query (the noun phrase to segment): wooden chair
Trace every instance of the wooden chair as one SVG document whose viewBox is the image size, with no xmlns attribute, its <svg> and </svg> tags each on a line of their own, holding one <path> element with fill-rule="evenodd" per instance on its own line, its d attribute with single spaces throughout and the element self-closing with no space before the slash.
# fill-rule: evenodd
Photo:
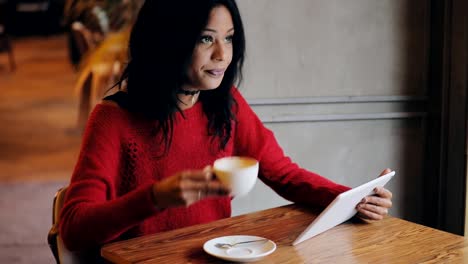
<svg viewBox="0 0 468 264">
<path fill-rule="evenodd" d="M 83 130 L 88 119 L 90 113 L 93 108 L 106 94 L 108 89 L 116 82 L 121 70 L 120 63 L 117 61 L 113 63 L 105 63 L 103 62 L 92 65 L 81 72 L 78 78 L 75 89 L 79 99 L 79 103 L 77 127 L 78 130 Z"/>
<path fill-rule="evenodd" d="M 78 94 L 79 100 L 78 113 L 77 126 L 77 130 L 82 131 L 86 124 L 89 114 L 91 110 L 91 102 L 90 102 L 93 79 L 93 74 L 91 70 L 82 74 L 79 78 L 76 85 L 76 90 Z"/>
<path fill-rule="evenodd" d="M 130 30 L 127 30 L 110 34 L 94 48 L 87 53 L 80 65 L 78 77 L 75 87 L 75 91 L 79 98 L 79 106 L 77 130 L 82 130 L 86 123 L 91 110 L 104 96 L 109 94 L 108 91 L 118 80 L 122 72 L 122 65 L 127 59 L 127 46 Z"/>
<path fill-rule="evenodd" d="M 71 24 L 71 31 L 73 38 L 81 56 L 82 56 L 91 49 L 94 48 L 95 44 L 92 40 L 91 32 L 80 22 L 77 21 Z"/>
<path fill-rule="evenodd" d="M 63 206 L 66 193 L 68 187 L 63 187 L 57 191 L 53 199 L 52 214 L 52 226 L 48 234 L 47 238 L 49 246 L 55 259 L 57 264 L 75 264 L 96 263 L 100 263 L 104 260 L 100 256 L 99 251 L 87 251 L 73 252 L 67 249 L 64 244 L 60 236 L 59 232 L 59 228 L 60 212 Z"/>
<path fill-rule="evenodd" d="M 5 26 L 2 24 L 0 24 L 0 53 L 3 52 L 4 52 L 8 53 L 10 68 L 11 71 L 15 71 L 16 67 L 15 59 L 14 58 L 12 45 L 10 39 L 7 34 L 6 31 Z"/>
<path fill-rule="evenodd" d="M 53 200 L 52 213 L 52 226 L 48 234 L 47 240 L 50 248 L 53 254 L 57 264 L 72 263 L 79 263 L 78 257 L 74 256 L 74 254 L 66 249 L 59 235 L 59 227 L 58 227 L 61 208 L 62 208 L 67 189 L 67 187 L 63 187 L 57 191 L 55 195 Z"/>
</svg>

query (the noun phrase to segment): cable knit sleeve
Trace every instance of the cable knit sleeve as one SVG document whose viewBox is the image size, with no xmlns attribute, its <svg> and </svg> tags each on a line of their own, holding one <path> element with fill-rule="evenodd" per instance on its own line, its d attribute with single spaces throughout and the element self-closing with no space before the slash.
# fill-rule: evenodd
<svg viewBox="0 0 468 264">
<path fill-rule="evenodd" d="M 236 155 L 244 155 L 253 157 L 259 160 L 260 165 L 259 178 L 281 196 L 290 201 L 323 207 L 327 205 L 339 194 L 349 189 L 349 187 L 337 184 L 315 173 L 306 170 L 293 163 L 289 157 L 285 156 L 283 151 L 277 142 L 272 131 L 266 128 L 239 92 L 233 87 L 233 94 L 237 104 L 235 113 L 237 119 L 236 128 L 234 132 Z"/>
<path fill-rule="evenodd" d="M 125 129 L 125 123 L 122 114 L 123 110 L 111 105 L 98 105 L 91 115 L 84 135 L 80 154 L 65 199 L 64 207 L 61 212 L 60 227 L 60 234 L 66 246 L 71 250 L 83 250 L 101 245 L 115 239 L 124 232 L 151 215 L 155 212 L 151 195 L 151 183 L 141 186 L 123 196 L 117 197 L 116 188 L 120 156 L 122 152 L 121 147 L 121 131 Z"/>
</svg>

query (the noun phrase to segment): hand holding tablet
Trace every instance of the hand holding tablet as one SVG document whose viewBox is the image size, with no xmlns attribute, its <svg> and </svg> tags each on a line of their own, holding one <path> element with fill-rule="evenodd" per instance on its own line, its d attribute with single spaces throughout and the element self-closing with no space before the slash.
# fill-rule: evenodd
<svg viewBox="0 0 468 264">
<path fill-rule="evenodd" d="M 392 207 L 392 192 L 384 187 L 379 186 L 374 189 L 374 194 L 364 197 L 361 201 L 356 207 L 357 213 L 356 217 L 367 220 L 381 220 L 388 214 L 388 210 Z M 382 176 L 391 172 L 391 169 L 386 169 L 379 175 Z"/>
<path fill-rule="evenodd" d="M 356 207 L 363 198 L 374 193 L 374 189 L 377 187 L 382 187 L 395 175 L 395 171 L 392 171 L 373 180 L 338 195 L 314 220 L 298 237 L 292 244 L 295 245 L 321 233 L 348 220 L 357 213 Z"/>
</svg>

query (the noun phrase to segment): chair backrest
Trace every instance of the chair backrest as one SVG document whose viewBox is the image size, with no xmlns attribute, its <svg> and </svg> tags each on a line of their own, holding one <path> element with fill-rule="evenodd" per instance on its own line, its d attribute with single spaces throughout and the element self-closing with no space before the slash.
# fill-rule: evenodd
<svg viewBox="0 0 468 264">
<path fill-rule="evenodd" d="M 103 62 L 95 63 L 84 68 L 79 74 L 75 87 L 75 92 L 79 97 L 79 104 L 77 128 L 81 132 L 86 124 L 90 113 L 94 106 L 102 100 L 102 98 L 109 94 L 110 88 L 113 87 L 120 77 L 122 69 L 121 64 L 118 60 L 113 62 Z"/>
<path fill-rule="evenodd" d="M 52 226 L 48 234 L 47 240 L 50 248 L 53 254 L 57 264 L 69 264 L 89 263 L 84 261 L 79 252 L 75 253 L 68 250 L 65 246 L 59 234 L 59 226 L 60 212 L 64 202 L 65 194 L 66 196 L 67 187 L 63 187 L 57 191 L 53 200 L 52 215 Z"/>
<path fill-rule="evenodd" d="M 53 199 L 52 214 L 52 226 L 49 232 L 47 237 L 49 246 L 50 247 L 55 259 L 56 259 L 57 263 L 60 263 L 58 253 L 57 236 L 58 238 L 58 219 L 59 211 L 61 207 L 61 206 L 58 205 L 63 203 L 63 198 L 65 194 L 66 190 L 66 186 L 65 188 L 59 189 L 56 193 Z"/>
<path fill-rule="evenodd" d="M 13 72 L 14 71 L 16 67 L 15 58 L 14 60 L 12 45 L 9 37 L 7 34 L 5 25 L 0 22 L 0 52 L 7 52 L 9 57 L 10 64 L 10 68 Z"/>
<path fill-rule="evenodd" d="M 92 34 L 93 34 L 90 30 L 85 27 L 85 25 L 80 22 L 77 21 L 72 23 L 71 27 L 71 31 L 72 35 L 80 54 L 80 58 L 90 50 L 95 48 L 96 44 L 93 38 Z"/>
<path fill-rule="evenodd" d="M 10 48 L 9 40 L 6 34 L 5 26 L 4 25 L 0 23 L 0 52 L 8 52 Z"/>
</svg>

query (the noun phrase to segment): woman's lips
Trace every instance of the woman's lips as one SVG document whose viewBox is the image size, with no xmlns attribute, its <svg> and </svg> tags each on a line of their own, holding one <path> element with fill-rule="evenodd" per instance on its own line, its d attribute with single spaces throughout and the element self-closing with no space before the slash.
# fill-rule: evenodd
<svg viewBox="0 0 468 264">
<path fill-rule="evenodd" d="M 223 76 L 223 75 L 225 71 L 225 69 L 214 69 L 210 70 L 206 70 L 206 72 L 210 75 L 215 77 L 219 77 Z"/>
</svg>

